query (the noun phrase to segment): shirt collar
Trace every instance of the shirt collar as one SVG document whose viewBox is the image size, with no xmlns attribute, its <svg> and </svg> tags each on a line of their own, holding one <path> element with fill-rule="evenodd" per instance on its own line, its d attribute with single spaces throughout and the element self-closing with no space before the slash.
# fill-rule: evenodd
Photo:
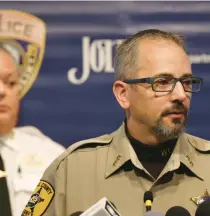
<svg viewBox="0 0 210 216">
<path fill-rule="evenodd" d="M 14 144 L 14 139 L 15 141 L 16 132 L 14 128 L 13 130 L 6 135 L 2 136 L 0 136 L 0 146 L 3 147 L 3 146 L 7 147 L 12 150 L 17 150 L 17 148 Z"/>
<path fill-rule="evenodd" d="M 179 168 L 181 163 L 195 175 L 202 180 L 203 180 L 203 177 L 201 172 L 196 162 L 197 158 L 197 155 L 194 148 L 192 146 L 189 141 L 189 137 L 188 134 L 184 133 L 179 137 L 179 138 L 176 145 L 174 150 L 169 160 L 161 174 L 162 175 L 163 175 L 168 172 L 171 171 L 175 170 Z"/>
<path fill-rule="evenodd" d="M 109 147 L 107 158 L 107 162 L 105 172 L 105 178 L 107 178 L 122 166 L 129 160 L 133 162 L 138 162 L 139 167 L 140 169 L 144 169 L 140 162 L 139 162 L 137 157 L 135 153 L 132 149 L 132 147 L 127 137 L 125 130 L 125 124 L 124 121 L 120 128 L 116 131 L 111 134 L 113 138 Z M 199 178 L 203 180 L 202 173 L 201 173 L 199 168 L 196 164 L 196 159 L 197 155 L 196 155 L 194 147 L 190 144 L 190 137 L 185 133 L 183 133 L 179 138 L 172 154 L 162 173 L 163 174 L 173 170 L 175 170 L 179 168 L 181 163 L 183 164 L 190 170 Z"/>
<path fill-rule="evenodd" d="M 129 141 L 126 135 L 125 131 L 124 122 L 119 129 L 112 134 L 113 136 L 112 142 L 111 143 L 109 147 L 107 158 L 107 162 L 105 172 L 105 178 L 107 178 L 118 169 L 127 161 L 130 160 L 129 145 Z"/>
</svg>

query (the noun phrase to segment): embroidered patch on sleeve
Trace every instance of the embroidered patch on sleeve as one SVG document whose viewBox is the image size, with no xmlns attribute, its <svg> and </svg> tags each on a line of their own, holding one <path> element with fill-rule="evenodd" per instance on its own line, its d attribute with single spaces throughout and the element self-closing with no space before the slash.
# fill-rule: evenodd
<svg viewBox="0 0 210 216">
<path fill-rule="evenodd" d="M 54 189 L 50 183 L 46 181 L 42 180 L 41 180 L 37 186 L 35 190 L 25 208 L 21 216 L 41 216 L 46 211 L 52 200 L 55 192 Z"/>
</svg>

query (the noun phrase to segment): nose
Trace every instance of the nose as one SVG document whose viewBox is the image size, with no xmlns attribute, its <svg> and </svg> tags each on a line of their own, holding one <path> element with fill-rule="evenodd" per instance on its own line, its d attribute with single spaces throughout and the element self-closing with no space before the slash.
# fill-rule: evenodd
<svg viewBox="0 0 210 216">
<path fill-rule="evenodd" d="M 5 95 L 5 86 L 3 82 L 1 80 L 0 83 L 0 98 L 4 97 Z"/>
<path fill-rule="evenodd" d="M 178 81 L 175 86 L 173 91 L 172 92 L 172 98 L 173 102 L 175 100 L 183 101 L 185 100 L 187 96 L 185 91 L 184 90 L 183 86 L 182 86 L 181 82 Z"/>
</svg>

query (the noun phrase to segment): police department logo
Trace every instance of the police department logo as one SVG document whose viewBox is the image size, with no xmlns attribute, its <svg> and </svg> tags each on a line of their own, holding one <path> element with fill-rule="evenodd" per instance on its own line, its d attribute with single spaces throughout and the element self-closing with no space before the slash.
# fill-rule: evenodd
<svg viewBox="0 0 210 216">
<path fill-rule="evenodd" d="M 35 190 L 31 197 L 22 214 L 22 216 L 40 216 L 44 213 L 51 202 L 54 196 L 54 189 L 51 185 L 51 184 L 45 181 L 41 180 Z"/>
<path fill-rule="evenodd" d="M 39 72 L 40 67 L 43 59 L 45 49 L 46 37 L 46 26 L 44 22 L 40 19 L 30 14 L 24 12 L 12 10 L 0 10 L 0 46 L 8 51 L 12 56 L 17 64 L 20 78 L 20 99 L 24 96 L 31 87 L 35 80 Z"/>
<path fill-rule="evenodd" d="M 45 200 L 40 197 L 40 193 L 42 188 L 40 188 L 40 190 L 36 193 L 32 195 L 27 205 L 27 207 L 31 208 L 29 209 L 34 209 L 34 208 L 36 205 L 37 204 L 44 201 Z"/>
</svg>

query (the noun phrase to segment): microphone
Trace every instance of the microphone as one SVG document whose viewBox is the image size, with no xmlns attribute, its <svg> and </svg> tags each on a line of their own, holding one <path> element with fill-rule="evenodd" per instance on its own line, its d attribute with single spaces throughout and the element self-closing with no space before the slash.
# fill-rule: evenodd
<svg viewBox="0 0 210 216">
<path fill-rule="evenodd" d="M 79 216 L 84 212 L 80 211 L 78 211 L 73 213 L 69 216 Z"/>
<path fill-rule="evenodd" d="M 195 216 L 209 216 L 210 214 L 210 200 L 206 200 L 208 201 L 205 201 L 199 205 L 196 211 Z"/>
<path fill-rule="evenodd" d="M 164 214 L 157 212 L 150 211 L 146 212 L 145 216 L 164 216 Z"/>
<path fill-rule="evenodd" d="M 121 216 L 120 214 L 109 200 L 105 197 L 104 197 L 91 207 L 84 212 L 76 212 L 71 215 L 72 216 L 104 216 Z M 80 214 L 81 213 L 83 214 Z"/>
<path fill-rule="evenodd" d="M 177 206 L 173 206 L 175 207 L 172 207 L 167 211 L 165 216 L 178 216 L 176 215 L 181 216 L 191 216 L 187 209 L 183 208 L 185 207 Z"/>
<path fill-rule="evenodd" d="M 153 200 L 153 195 L 151 191 L 146 191 L 144 194 L 144 201 L 146 209 L 146 212 L 151 211 L 151 208 Z"/>
</svg>

